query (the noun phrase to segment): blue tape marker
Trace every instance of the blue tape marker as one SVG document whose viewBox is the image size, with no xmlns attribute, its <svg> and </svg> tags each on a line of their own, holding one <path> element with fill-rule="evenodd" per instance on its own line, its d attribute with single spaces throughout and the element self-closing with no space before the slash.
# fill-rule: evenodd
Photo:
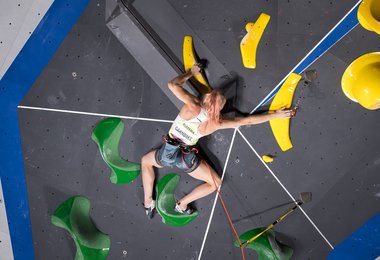
<svg viewBox="0 0 380 260">
<path fill-rule="evenodd" d="M 357 12 L 361 1 L 359 1 L 345 16 L 325 37 L 324 39 L 319 42 L 316 46 L 291 72 L 299 74 L 303 72 L 306 69 L 327 51 L 336 43 L 341 39 L 355 27 L 358 23 Z M 286 79 L 283 79 L 251 112 L 252 113 L 258 109 L 263 106 L 270 100 L 274 97 Z"/>
<path fill-rule="evenodd" d="M 55 0 L 29 39 L 0 82 L 0 141 L 1 145 L 0 152 L 0 176 L 2 181 L 4 197 L 13 251 L 14 259 L 26 260 L 24 259 L 34 259 L 34 255 L 29 212 L 28 200 L 23 165 L 23 160 L 21 148 L 20 131 L 18 124 L 17 106 L 21 101 L 61 43 L 89 2 L 89 0 Z"/>
<path fill-rule="evenodd" d="M 356 259 L 365 260 L 373 260 L 379 256 L 380 256 L 380 213 L 366 223 L 341 243 L 332 251 L 328 257 L 328 260 L 358 260 Z"/>
</svg>

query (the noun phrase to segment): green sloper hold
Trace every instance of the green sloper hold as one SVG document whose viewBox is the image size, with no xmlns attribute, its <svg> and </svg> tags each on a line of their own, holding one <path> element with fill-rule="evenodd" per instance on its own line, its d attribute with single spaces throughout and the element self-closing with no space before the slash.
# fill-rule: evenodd
<svg viewBox="0 0 380 260">
<path fill-rule="evenodd" d="M 286 260 L 290 259 L 293 254 L 293 249 L 287 246 L 282 244 L 275 239 L 275 232 L 271 229 L 270 229 L 255 240 L 247 245 L 246 247 L 254 250 L 257 252 L 259 260 Z M 242 243 L 250 239 L 265 229 L 265 227 L 261 228 L 258 228 L 248 231 L 240 236 L 240 242 Z M 235 240 L 234 245 L 239 248 L 239 242 Z"/>
<path fill-rule="evenodd" d="M 156 207 L 159 214 L 161 215 L 163 223 L 168 225 L 177 227 L 186 225 L 193 221 L 198 215 L 197 211 L 190 215 L 184 215 L 174 211 L 175 204 L 176 202 L 174 196 L 174 192 L 179 182 L 180 178 L 179 174 L 170 173 L 161 178 L 158 183 L 156 187 L 157 201 Z"/>
<path fill-rule="evenodd" d="M 75 260 L 105 260 L 109 252 L 111 242 L 109 236 L 99 231 L 90 218 L 90 202 L 87 198 L 80 196 L 74 196 L 61 203 L 54 212 L 51 218 L 52 224 L 68 231 L 75 242 L 77 250 Z"/>
<path fill-rule="evenodd" d="M 99 122 L 94 129 L 92 133 L 92 139 L 98 144 L 101 155 L 104 160 L 111 169 L 110 181 L 115 184 L 124 184 L 132 182 L 140 173 L 140 164 L 136 163 L 129 162 L 121 158 L 119 151 L 119 142 L 122 134 L 124 130 L 124 124 L 120 118 L 114 118 L 110 117 L 112 118 L 107 118 Z"/>
</svg>

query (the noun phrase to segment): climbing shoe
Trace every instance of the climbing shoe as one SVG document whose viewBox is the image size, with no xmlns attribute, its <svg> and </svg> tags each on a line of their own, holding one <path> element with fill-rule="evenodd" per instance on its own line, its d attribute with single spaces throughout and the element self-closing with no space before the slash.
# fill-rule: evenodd
<svg viewBox="0 0 380 260">
<path fill-rule="evenodd" d="M 178 203 L 176 203 L 175 206 L 174 210 L 179 213 L 186 215 L 192 215 L 190 214 L 194 213 L 194 209 L 190 208 L 192 207 L 187 206 L 187 208 L 185 210 L 181 209 Z"/>
<path fill-rule="evenodd" d="M 152 219 L 154 215 L 155 207 L 155 200 L 152 200 L 151 204 L 148 208 L 144 207 L 145 208 L 145 212 L 148 218 L 148 219 Z"/>
</svg>

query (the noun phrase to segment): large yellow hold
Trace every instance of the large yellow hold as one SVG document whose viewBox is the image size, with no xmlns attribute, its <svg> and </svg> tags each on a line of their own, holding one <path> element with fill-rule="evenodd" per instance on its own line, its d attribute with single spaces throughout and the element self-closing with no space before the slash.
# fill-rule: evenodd
<svg viewBox="0 0 380 260">
<path fill-rule="evenodd" d="M 191 69 L 194 64 L 198 63 L 195 52 L 193 44 L 193 38 L 190 36 L 186 36 L 184 37 L 183 50 L 183 59 L 185 72 Z M 207 81 L 205 76 L 201 73 L 190 79 L 190 80 L 200 93 L 204 94 L 208 93 L 212 91 L 212 89 Z"/>
<path fill-rule="evenodd" d="M 351 63 L 344 73 L 341 82 L 343 91 L 346 96 L 353 101 L 357 102 L 365 108 L 370 110 L 374 110 L 380 108 L 380 52 L 373 52 L 361 56 Z"/>
<path fill-rule="evenodd" d="M 286 80 L 277 93 L 272 102 L 270 107 L 270 111 L 275 111 L 283 107 L 290 108 L 293 100 L 294 93 L 298 83 L 302 77 L 298 74 L 292 73 Z M 292 148 L 293 146 L 290 139 L 289 129 L 290 127 L 290 118 L 279 118 L 270 120 L 270 125 L 275 138 L 280 147 L 282 151 L 286 151 Z"/>
<path fill-rule="evenodd" d="M 240 44 L 240 48 L 244 67 L 253 69 L 256 68 L 256 56 L 257 48 L 258 44 L 267 25 L 270 19 L 270 16 L 264 13 L 262 13 L 257 20 L 255 24 L 251 22 L 246 24 L 246 29 L 247 33 L 242 40 Z"/>
<path fill-rule="evenodd" d="M 378 0 L 363 0 L 359 7 L 357 16 L 358 16 L 359 23 L 366 29 L 374 32 L 380 35 L 380 1 Z"/>
</svg>

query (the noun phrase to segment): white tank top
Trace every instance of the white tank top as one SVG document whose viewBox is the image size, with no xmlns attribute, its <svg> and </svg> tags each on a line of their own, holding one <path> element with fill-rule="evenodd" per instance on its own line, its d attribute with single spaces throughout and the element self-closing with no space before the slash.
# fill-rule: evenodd
<svg viewBox="0 0 380 260">
<path fill-rule="evenodd" d="M 180 115 L 177 116 L 170 129 L 169 132 L 170 137 L 179 139 L 183 142 L 188 145 L 195 145 L 197 142 L 203 135 L 199 133 L 199 128 L 200 124 L 208 120 L 207 111 L 203 108 L 201 108 L 201 110 L 199 114 L 195 117 L 189 120 L 186 120 L 180 117 Z"/>
</svg>

